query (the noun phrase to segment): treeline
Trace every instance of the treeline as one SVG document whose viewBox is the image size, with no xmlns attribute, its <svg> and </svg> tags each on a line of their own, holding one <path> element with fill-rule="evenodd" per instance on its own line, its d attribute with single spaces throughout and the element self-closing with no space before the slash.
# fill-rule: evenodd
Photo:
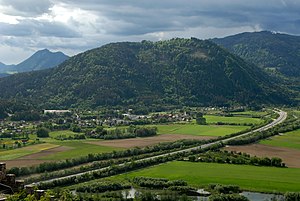
<svg viewBox="0 0 300 201">
<path fill-rule="evenodd" d="M 7 197 L 5 201 L 49 201 L 53 200 L 62 201 L 192 201 L 193 199 L 185 195 L 179 195 L 175 192 L 164 191 L 157 196 L 158 194 L 154 192 L 144 190 L 139 193 L 135 195 L 135 198 L 127 198 L 126 193 L 125 195 L 121 192 L 107 192 L 99 194 L 98 193 L 94 194 L 88 193 L 79 193 L 75 194 L 70 191 L 66 190 L 54 189 L 56 190 L 48 191 L 42 196 L 38 196 L 37 194 L 27 194 L 25 190 L 15 194 Z M 209 201 L 250 201 L 245 197 L 238 194 L 214 194 L 209 197 Z M 300 201 L 300 193 L 287 192 L 281 201 Z M 275 201 L 277 199 L 271 199 Z"/>
<path fill-rule="evenodd" d="M 111 182 L 95 182 L 97 183 L 87 184 L 83 184 L 75 188 L 76 192 L 91 193 L 100 193 L 108 191 L 115 191 L 120 190 L 127 189 L 131 188 L 131 185 L 129 183 Z"/>
<path fill-rule="evenodd" d="M 189 156 L 188 160 L 192 162 L 197 162 L 218 163 L 239 164 L 245 165 L 266 166 L 282 167 L 286 167 L 284 162 L 283 164 L 281 158 L 275 157 L 270 158 L 266 157 L 260 158 L 261 157 L 251 156 L 249 154 L 245 153 L 238 152 L 238 153 L 231 151 L 232 152 L 224 151 L 217 150 L 215 151 L 210 151 L 203 153 L 198 154 Z"/>
<path fill-rule="evenodd" d="M 180 194 L 193 195 L 198 195 L 197 190 L 197 189 L 190 186 L 188 186 L 187 182 L 182 180 L 170 180 L 162 178 L 142 177 L 134 177 L 131 181 L 132 181 L 132 183 L 141 187 L 149 189 L 157 189 L 161 190 L 163 189 L 168 191 L 172 191 L 176 192 Z"/>
<path fill-rule="evenodd" d="M 214 122 L 216 123 L 212 123 L 210 124 L 219 125 L 226 125 L 241 126 L 253 126 L 256 124 L 250 123 L 236 123 L 222 122 Z"/>
<path fill-rule="evenodd" d="M 106 129 L 105 129 L 102 127 L 97 127 L 95 131 L 87 133 L 88 136 L 92 138 L 103 139 L 107 140 L 114 139 L 137 138 L 135 137 L 146 137 L 153 136 L 157 135 L 157 127 L 140 127 L 132 126 L 132 125 L 127 128 L 121 129 L 118 128 L 110 130 Z"/>
<path fill-rule="evenodd" d="M 134 177 L 132 180 L 133 183 L 141 187 L 151 188 L 156 189 L 161 189 L 168 188 L 172 186 L 187 186 L 187 182 L 182 180 L 173 180 L 171 181 L 167 179 L 161 178 L 143 177 Z"/>
</svg>

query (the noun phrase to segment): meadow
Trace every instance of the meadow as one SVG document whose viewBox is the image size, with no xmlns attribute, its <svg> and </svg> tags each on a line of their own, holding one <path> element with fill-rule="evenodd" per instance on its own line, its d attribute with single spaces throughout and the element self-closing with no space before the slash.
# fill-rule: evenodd
<svg viewBox="0 0 300 201">
<path fill-rule="evenodd" d="M 38 153 L 42 151 L 58 147 L 59 145 L 52 144 L 48 143 L 43 143 L 41 144 L 31 145 L 29 146 L 16 149 L 1 151 L 0 160 L 10 160 L 15 159 L 28 155 Z"/>
<path fill-rule="evenodd" d="M 62 141 L 52 142 L 52 144 L 66 148 L 64 151 L 54 153 L 50 155 L 42 157 L 39 159 L 50 160 L 60 160 L 74 158 L 81 156 L 85 156 L 91 153 L 95 153 L 93 154 L 100 153 L 111 152 L 115 150 L 122 150 L 122 148 L 111 147 L 107 146 L 96 145 L 88 143 L 87 142 L 89 141 L 83 140 L 73 140 L 69 141 Z"/>
<path fill-rule="evenodd" d="M 268 114 L 268 112 L 264 111 L 245 111 L 241 112 L 234 112 L 231 114 L 238 115 L 242 115 L 257 116 L 264 116 Z"/>
<path fill-rule="evenodd" d="M 260 140 L 260 144 L 269 145 L 279 147 L 283 147 L 287 148 L 298 149 L 300 150 L 300 129 L 297 130 L 285 133 L 281 135 L 275 136 L 271 138 L 261 141 Z"/>
<path fill-rule="evenodd" d="M 150 125 L 152 126 L 156 126 L 158 129 L 158 134 L 180 134 L 185 135 L 206 136 L 223 136 L 234 133 L 239 132 L 248 128 L 250 127 L 248 126 L 244 126 L 218 125 L 207 125 L 187 124 L 167 124 L 165 125 Z"/>
<path fill-rule="evenodd" d="M 292 168 L 259 167 L 255 166 L 207 163 L 195 163 L 191 162 L 175 161 L 136 171 L 116 176 L 111 178 L 116 180 L 125 179 L 129 179 L 137 176 L 141 176 L 157 178 L 166 178 L 172 180 L 176 180 L 181 179 L 187 181 L 189 185 L 197 187 L 204 187 L 212 183 L 217 183 L 227 185 L 231 184 L 240 186 L 244 190 L 264 192 L 276 192 L 299 191 L 300 181 L 300 169 Z"/>
<path fill-rule="evenodd" d="M 212 115 L 204 115 L 204 118 L 206 118 L 206 122 L 209 124 L 221 122 L 224 123 L 228 123 L 245 124 L 258 124 L 263 123 L 263 120 L 259 118 L 243 117 L 238 116 L 240 117 L 235 116 L 231 117 L 220 116 Z"/>
</svg>

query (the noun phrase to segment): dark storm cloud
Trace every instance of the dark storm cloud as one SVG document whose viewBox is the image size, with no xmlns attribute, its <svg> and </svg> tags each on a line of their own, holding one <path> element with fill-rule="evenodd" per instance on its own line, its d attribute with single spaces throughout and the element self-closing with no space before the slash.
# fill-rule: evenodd
<svg viewBox="0 0 300 201">
<path fill-rule="evenodd" d="M 12 14 L 22 16 L 27 16 L 38 15 L 49 12 L 49 8 L 54 4 L 49 0 L 0 0 L 0 4 L 9 8 L 9 14 Z"/>
<path fill-rule="evenodd" d="M 80 34 L 64 25 L 65 24 L 54 22 L 56 23 L 46 21 L 28 20 L 23 20 L 18 23 L 19 24 L 14 24 L 0 23 L 0 35 L 9 36 L 20 36 L 18 37 L 26 36 L 26 37 L 30 36 L 34 37 L 35 36 L 53 36 L 57 37 L 68 38 L 78 37 L 81 35 Z"/>
<path fill-rule="evenodd" d="M 72 54 L 107 43 L 118 41 L 131 41 L 167 39 L 173 37 L 191 37 L 206 38 L 221 37 L 239 32 L 268 30 L 300 35 L 300 0 L 176 0 L 0 0 L 0 54 L 7 49 L 2 44 L 22 48 L 22 40 L 26 42 L 32 49 L 36 48 L 59 47 L 70 50 Z"/>
<path fill-rule="evenodd" d="M 142 34 L 161 31 L 165 31 L 184 30 L 188 28 L 199 27 L 221 27 L 254 26 L 258 26 L 262 29 L 277 29 L 274 31 L 290 32 L 294 34 L 300 34 L 300 27 L 296 28 L 297 22 L 300 18 L 300 0 L 253 0 L 249 1 L 237 0 L 190 0 L 186 1 L 182 0 L 141 0 L 135 1 L 113 0 L 115 1 L 107 0 L 98 1 L 94 0 L 83 1 L 77 0 L 63 0 L 61 1 L 108 17 L 109 19 L 122 21 L 128 24 L 120 29 L 107 30 L 110 34 L 125 35 L 129 35 Z"/>
</svg>

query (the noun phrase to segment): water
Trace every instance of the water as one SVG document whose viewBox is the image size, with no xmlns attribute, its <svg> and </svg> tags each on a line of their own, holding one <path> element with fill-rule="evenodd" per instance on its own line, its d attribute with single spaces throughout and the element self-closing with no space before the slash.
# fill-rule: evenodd
<svg viewBox="0 0 300 201">
<path fill-rule="evenodd" d="M 283 196 L 281 195 L 269 194 L 263 193 L 251 192 L 245 191 L 240 194 L 243 195 L 249 199 L 251 201 L 270 201 L 275 198 L 279 201 L 283 200 Z"/>
<path fill-rule="evenodd" d="M 276 201 L 281 201 L 283 200 L 283 196 L 281 195 L 270 194 L 253 192 L 243 191 L 245 192 L 239 193 L 242 195 L 246 197 L 251 201 L 272 201 L 275 197 L 276 199 Z M 123 197 L 125 198 L 127 194 L 127 198 L 135 198 L 136 194 L 140 193 L 139 192 L 139 191 L 132 187 L 131 189 L 126 191 L 122 191 Z M 196 201 L 208 201 L 210 197 L 206 196 L 192 196 L 193 200 Z M 205 193 L 204 189 L 200 189 L 196 192 L 202 193 Z"/>
</svg>

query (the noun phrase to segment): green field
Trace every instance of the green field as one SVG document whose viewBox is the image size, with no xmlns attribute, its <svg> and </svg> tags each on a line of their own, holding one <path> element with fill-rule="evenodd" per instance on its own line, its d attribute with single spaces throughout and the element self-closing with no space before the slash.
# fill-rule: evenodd
<svg viewBox="0 0 300 201">
<path fill-rule="evenodd" d="M 75 134 L 79 134 L 81 133 L 76 133 L 72 131 L 68 130 L 63 130 L 59 131 L 53 131 L 49 133 L 49 136 L 52 138 L 59 137 L 57 136 L 63 135 L 67 137 L 77 135 Z"/>
<path fill-rule="evenodd" d="M 242 124 L 246 123 L 257 124 L 263 123 L 263 120 L 258 118 L 242 117 L 227 117 L 221 116 L 209 115 L 205 115 L 204 118 L 206 118 L 206 122 L 210 124 L 211 123 L 223 122 L 224 123 L 233 123 Z"/>
<path fill-rule="evenodd" d="M 85 156 L 89 154 L 90 153 L 100 153 L 111 152 L 115 150 L 123 150 L 120 148 L 111 147 L 96 145 L 87 143 L 86 139 L 81 141 L 79 140 L 73 140 L 71 141 L 62 141 L 52 142 L 52 144 L 63 146 L 67 148 L 67 150 L 60 152 L 55 153 L 49 156 L 43 157 L 40 159 L 53 160 L 58 160 L 74 158 L 81 156 Z"/>
<path fill-rule="evenodd" d="M 22 157 L 23 156 L 24 156 L 40 152 L 44 150 L 50 149 L 53 148 L 58 147 L 58 145 L 51 144 L 47 143 L 43 143 L 41 144 L 31 145 L 26 147 L 14 149 L 13 150 L 1 151 L 0 160 L 10 160 Z"/>
<path fill-rule="evenodd" d="M 204 187 L 212 183 L 218 183 L 226 185 L 232 184 L 240 186 L 241 188 L 245 190 L 265 192 L 276 192 L 299 191 L 300 187 L 300 169 L 292 168 L 285 168 L 263 167 L 239 165 L 208 163 L 197 163 L 177 161 L 159 165 L 149 168 L 125 174 L 113 177 L 111 178 L 120 179 L 125 179 L 140 176 L 160 178 L 166 178 L 172 180 L 182 179 L 188 182 L 188 184 L 199 187 Z"/>
<path fill-rule="evenodd" d="M 271 145 L 271 146 L 284 147 L 288 148 L 299 149 L 300 151 L 300 129 L 298 130 L 297 130 L 285 133 L 282 135 L 275 136 L 269 139 L 268 139 L 261 141 L 260 140 L 260 144 Z"/>
<path fill-rule="evenodd" d="M 268 114 L 268 112 L 264 111 L 246 111 L 242 112 L 234 112 L 231 114 L 240 115 L 248 115 L 251 116 L 249 115 L 256 116 L 264 116 Z"/>
<path fill-rule="evenodd" d="M 246 129 L 250 127 L 246 126 L 238 126 L 224 125 L 220 126 L 214 125 L 207 125 L 187 124 L 170 124 L 166 125 L 150 125 L 152 126 L 156 126 L 158 129 L 158 134 L 182 134 L 186 135 L 207 136 L 223 136 L 241 131 Z"/>
<path fill-rule="evenodd" d="M 111 152 L 115 150 L 122 150 L 122 148 L 118 148 L 112 147 L 89 144 L 87 140 L 74 140 L 62 141 L 54 140 L 48 138 L 42 140 L 48 142 L 46 143 L 26 146 L 26 147 L 9 150 L 1 150 L 0 155 L 0 160 L 10 160 L 17 159 L 24 156 L 41 152 L 41 151 L 62 146 L 65 147 L 60 151 L 51 153 L 51 155 L 40 157 L 42 158 L 36 158 L 34 159 L 53 160 L 58 160 L 74 158 L 87 155 L 90 153 L 100 153 Z"/>
</svg>

